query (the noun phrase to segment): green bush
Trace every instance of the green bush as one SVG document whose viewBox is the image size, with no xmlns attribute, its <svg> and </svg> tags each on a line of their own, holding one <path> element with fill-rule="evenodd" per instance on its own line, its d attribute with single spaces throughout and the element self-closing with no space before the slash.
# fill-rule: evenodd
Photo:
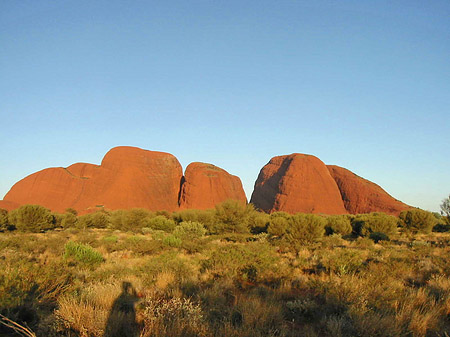
<svg viewBox="0 0 450 337">
<path fill-rule="evenodd" d="M 78 219 L 76 215 L 72 212 L 65 212 L 67 213 L 63 214 L 61 221 L 61 226 L 64 228 L 71 228 L 76 227 Z"/>
<path fill-rule="evenodd" d="M 70 241 L 65 244 L 64 249 L 64 253 L 63 258 L 68 261 L 72 260 L 80 263 L 87 266 L 95 266 L 99 264 L 104 261 L 103 256 L 97 251 L 93 249 L 90 245 Z"/>
<path fill-rule="evenodd" d="M 383 233 L 389 236 L 397 234 L 398 218 L 382 213 L 371 213 L 369 214 L 361 214 L 354 217 L 351 222 L 352 227 L 355 234 L 363 236 L 368 236 L 374 232 Z"/>
<path fill-rule="evenodd" d="M 401 212 L 399 216 L 402 226 L 413 233 L 430 233 L 434 227 L 438 222 L 436 218 L 433 213 L 419 209 L 412 209 L 406 210 Z"/>
<path fill-rule="evenodd" d="M 254 211 L 249 214 L 248 223 L 248 229 L 249 227 L 251 233 L 254 234 L 266 233 L 269 225 L 270 220 L 270 216 L 268 214 L 256 211 Z"/>
<path fill-rule="evenodd" d="M 215 206 L 215 213 L 216 227 L 212 229 L 214 233 L 219 234 L 224 232 L 243 233 L 249 233 L 248 220 L 251 213 L 254 212 L 254 207 L 250 204 L 246 205 L 246 204 L 240 201 L 234 200 L 228 200 Z"/>
<path fill-rule="evenodd" d="M 204 236 L 206 234 L 206 230 L 204 226 L 200 223 L 199 222 L 185 221 L 187 222 L 182 222 L 177 226 L 175 228 L 173 232 L 173 235 L 183 240 L 187 239 L 191 239 L 190 240 Z"/>
<path fill-rule="evenodd" d="M 223 277 L 238 278 L 245 281 L 255 282 L 264 280 L 268 280 L 275 276 L 280 277 L 280 268 L 278 264 L 279 259 L 274 253 L 272 248 L 266 244 L 256 243 L 248 243 L 245 245 L 230 245 L 219 247 L 211 252 L 207 260 L 202 261 L 202 268 L 209 271 L 217 277 Z"/>
<path fill-rule="evenodd" d="M 109 226 L 110 222 L 110 217 L 108 213 L 104 211 L 96 211 L 98 212 L 83 215 L 79 217 L 78 216 L 78 220 L 76 224 L 77 228 L 106 228 Z"/>
<path fill-rule="evenodd" d="M 325 227 L 327 235 L 337 234 L 346 235 L 351 234 L 352 230 L 352 228 L 349 217 L 345 215 L 338 215 L 334 216 L 329 216 L 326 218 L 327 222 L 326 227 Z"/>
<path fill-rule="evenodd" d="M 282 238 L 287 232 L 290 224 L 289 223 L 291 217 L 289 214 L 282 212 L 276 212 L 271 214 L 267 231 L 269 235 L 270 235 Z"/>
<path fill-rule="evenodd" d="M 55 220 L 50 210 L 38 205 L 24 205 L 19 208 L 10 212 L 8 218 L 9 223 L 15 226 L 17 230 L 21 231 L 32 232 L 39 232 L 55 228 Z"/>
<path fill-rule="evenodd" d="M 176 226 L 175 220 L 169 219 L 163 215 L 159 215 L 155 217 L 150 219 L 149 220 L 146 226 L 154 230 L 161 230 L 167 232 L 172 232 Z"/>
<path fill-rule="evenodd" d="M 129 210 L 119 210 L 112 212 L 110 220 L 112 228 L 119 229 L 125 231 L 129 230 L 132 231 L 138 231 L 145 227 L 147 227 L 149 222 L 154 215 L 153 213 L 144 209 L 137 208 Z"/>
<path fill-rule="evenodd" d="M 292 216 L 291 218 L 288 235 L 290 240 L 294 242 L 312 242 L 320 238 L 324 235 L 325 231 L 326 220 L 323 217 L 312 214 L 305 214 L 299 213 Z"/>
<path fill-rule="evenodd" d="M 164 237 L 162 241 L 164 245 L 169 247 L 173 247 L 177 248 L 181 246 L 182 242 L 183 241 L 179 238 L 173 235 L 166 235 L 168 236 Z"/>
<path fill-rule="evenodd" d="M 9 227 L 8 215 L 8 211 L 5 209 L 0 209 L 0 231 L 4 231 L 8 229 Z"/>
</svg>

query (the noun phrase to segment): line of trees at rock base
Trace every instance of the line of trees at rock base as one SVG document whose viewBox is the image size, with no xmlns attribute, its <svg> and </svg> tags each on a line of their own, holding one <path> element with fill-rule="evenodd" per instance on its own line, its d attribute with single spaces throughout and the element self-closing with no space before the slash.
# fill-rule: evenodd
<svg viewBox="0 0 450 337">
<path fill-rule="evenodd" d="M 245 204 L 232 200 L 228 200 L 209 210 L 197 210 L 189 209 L 171 213 L 164 211 L 153 212 L 143 209 L 117 210 L 109 212 L 104 210 L 79 216 L 74 209 L 67 209 L 64 214 L 53 212 L 39 205 L 25 205 L 10 212 L 0 208 L 0 231 L 14 230 L 28 232 L 41 232 L 58 228 L 106 228 L 138 232 L 161 231 L 178 234 L 176 236 L 199 233 L 210 234 L 239 233 L 250 233 L 254 234 L 265 233 L 278 240 L 292 244 L 315 241 L 325 235 L 357 236 L 368 237 L 375 241 L 388 240 L 390 236 L 395 235 L 399 229 L 408 233 L 428 233 L 432 231 L 442 232 L 450 231 L 450 196 L 441 203 L 441 214 L 414 208 L 401 212 L 398 217 L 381 213 L 377 213 L 350 215 L 321 215 L 313 214 L 276 212 L 269 215 L 255 210 L 252 204 Z"/>
</svg>

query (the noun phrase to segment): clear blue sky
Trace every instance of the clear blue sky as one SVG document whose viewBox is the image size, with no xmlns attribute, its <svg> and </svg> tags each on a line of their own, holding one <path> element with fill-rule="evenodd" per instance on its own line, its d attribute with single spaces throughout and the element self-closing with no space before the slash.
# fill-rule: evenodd
<svg viewBox="0 0 450 337">
<path fill-rule="evenodd" d="M 1 0 L 0 5 L 0 118 L 2 143 L 0 147 L 0 198 L 21 178 L 46 167 L 67 166 L 75 162 L 99 163 L 111 146 L 126 145 L 173 153 L 185 167 L 192 161 L 211 162 L 240 177 L 249 199 L 259 171 L 273 156 L 296 152 L 314 154 L 326 163 L 342 166 L 380 185 L 393 196 L 409 204 L 434 211 L 450 192 L 450 6 L 449 0 L 431 1 L 218 1 L 82 1 Z"/>
</svg>

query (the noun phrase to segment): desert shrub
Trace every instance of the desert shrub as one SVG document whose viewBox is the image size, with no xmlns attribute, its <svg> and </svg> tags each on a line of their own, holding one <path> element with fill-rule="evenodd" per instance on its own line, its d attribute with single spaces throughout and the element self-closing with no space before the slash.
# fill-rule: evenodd
<svg viewBox="0 0 450 337">
<path fill-rule="evenodd" d="M 0 209 L 0 231 L 4 231 L 8 229 L 9 225 L 8 218 L 8 211 L 5 209 Z"/>
<path fill-rule="evenodd" d="M 8 218 L 10 223 L 15 226 L 17 230 L 21 231 L 32 232 L 39 232 L 55 228 L 55 220 L 50 210 L 38 205 L 24 205 L 17 209 L 10 212 Z"/>
<path fill-rule="evenodd" d="M 195 273 L 194 269 L 191 264 L 187 262 L 187 260 L 179 256 L 177 252 L 173 250 L 170 250 L 159 255 L 150 257 L 139 269 L 142 274 L 145 283 L 151 284 L 157 281 L 158 276 L 162 273 L 173 274 L 175 280 L 178 282 L 191 279 Z"/>
<path fill-rule="evenodd" d="M 249 233 L 248 224 L 248 220 L 250 213 L 254 212 L 254 208 L 252 204 L 246 205 L 245 203 L 235 200 L 228 200 L 215 206 L 215 219 L 216 221 L 215 228 L 211 228 L 211 231 L 217 234 L 225 232 L 242 233 Z"/>
<path fill-rule="evenodd" d="M 144 209 L 136 208 L 129 210 L 119 210 L 112 212 L 110 222 L 111 220 L 111 227 L 117 229 L 123 230 L 125 231 L 129 230 L 134 231 L 138 231 L 143 228 L 146 227 L 153 216 L 153 213 Z"/>
<path fill-rule="evenodd" d="M 334 216 L 329 216 L 326 218 L 327 222 L 326 227 L 325 227 L 327 235 L 336 234 L 346 235 L 351 234 L 352 230 L 352 226 L 351 226 L 349 217 L 348 217 L 344 215 L 338 215 Z"/>
<path fill-rule="evenodd" d="M 276 212 L 271 214 L 267 231 L 269 235 L 270 235 L 278 237 L 282 237 L 287 233 L 289 226 L 290 215 L 286 213 L 282 212 Z"/>
<path fill-rule="evenodd" d="M 184 298 L 174 297 L 172 298 L 150 298 L 146 300 L 141 304 L 142 310 L 144 330 L 141 336 L 145 337 L 174 336 L 204 336 L 207 329 L 207 325 L 205 321 L 201 306 L 195 303 L 190 298 Z"/>
<path fill-rule="evenodd" d="M 77 225 L 76 223 L 77 228 L 107 228 L 110 223 L 110 217 L 108 213 L 103 211 L 99 211 L 92 213 L 83 215 L 79 217 L 78 218 Z"/>
<path fill-rule="evenodd" d="M 152 228 L 154 230 L 161 230 L 167 232 L 172 232 L 174 229 L 176 225 L 174 220 L 168 218 L 162 215 L 159 215 L 155 217 L 148 220 L 146 227 Z"/>
<path fill-rule="evenodd" d="M 401 225 L 405 228 L 413 233 L 430 233 L 434 227 L 437 223 L 436 217 L 430 212 L 424 210 L 418 209 L 412 209 L 406 210 L 401 212 L 399 216 Z"/>
<path fill-rule="evenodd" d="M 389 241 L 390 239 L 388 235 L 384 233 L 376 232 L 372 232 L 371 234 L 370 232 L 369 238 L 375 242 L 376 243 L 378 243 L 380 241 Z"/>
<path fill-rule="evenodd" d="M 162 241 L 165 246 L 174 247 L 180 247 L 182 243 L 182 240 L 174 235 L 168 235 L 164 237 Z"/>
<path fill-rule="evenodd" d="M 368 214 L 362 214 L 358 215 L 353 218 L 351 223 L 354 233 L 358 235 L 364 236 L 368 236 L 374 232 L 383 233 L 389 236 L 397 233 L 398 219 L 396 217 L 382 213 L 372 213 Z"/>
<path fill-rule="evenodd" d="M 228 245 L 212 251 L 207 259 L 202 262 L 202 266 L 203 270 L 208 271 L 217 277 L 237 277 L 242 280 L 252 282 L 257 282 L 265 279 L 269 280 L 276 277 L 280 277 L 279 270 L 277 263 L 279 259 L 274 253 L 272 248 L 266 244 L 254 243 L 249 243 L 246 245 Z"/>
<path fill-rule="evenodd" d="M 299 213 L 292 216 L 289 222 L 289 228 L 287 236 L 289 240 L 293 243 L 298 242 L 312 242 L 320 238 L 324 235 L 325 231 L 325 227 L 326 221 L 323 217 L 312 214 L 305 214 Z"/>
<path fill-rule="evenodd" d="M 442 233 L 445 232 L 449 232 L 450 230 L 450 224 L 439 223 L 433 227 L 432 231 L 434 232 L 438 232 Z"/>
<path fill-rule="evenodd" d="M 254 234 L 266 233 L 269 225 L 270 220 L 270 216 L 268 214 L 256 211 L 254 211 L 249 214 L 248 223 L 248 227 L 251 233 Z"/>
<path fill-rule="evenodd" d="M 103 256 L 97 251 L 93 249 L 90 245 L 70 241 L 65 244 L 64 249 L 64 253 L 63 258 L 68 261 L 75 261 L 80 263 L 86 266 L 96 266 L 105 260 L 104 259 Z"/>
<path fill-rule="evenodd" d="M 105 242 L 110 243 L 117 243 L 118 241 L 118 237 L 115 235 L 108 235 L 110 236 L 106 236 L 101 239 Z"/>
<path fill-rule="evenodd" d="M 333 247 L 340 246 L 344 245 L 345 241 L 342 237 L 341 234 L 332 234 L 322 238 L 321 242 L 323 247 Z"/>
<path fill-rule="evenodd" d="M 61 226 L 64 228 L 71 228 L 76 227 L 78 219 L 76 215 L 72 212 L 66 212 L 63 216 L 61 220 Z"/>
<path fill-rule="evenodd" d="M 200 223 L 199 222 L 185 221 L 187 222 L 182 222 L 177 226 L 175 228 L 173 232 L 173 235 L 183 240 L 187 239 L 187 240 L 191 239 L 190 240 L 204 236 L 206 234 L 206 230 L 204 226 Z"/>
</svg>

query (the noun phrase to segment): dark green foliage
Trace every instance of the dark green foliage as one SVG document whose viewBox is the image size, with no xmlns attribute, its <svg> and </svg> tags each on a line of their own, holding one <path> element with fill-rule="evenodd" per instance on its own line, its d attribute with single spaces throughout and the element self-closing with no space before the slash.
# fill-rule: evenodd
<svg viewBox="0 0 450 337">
<path fill-rule="evenodd" d="M 433 213 L 419 209 L 410 209 L 400 213 L 399 217 L 401 221 L 401 225 L 409 231 L 416 233 L 430 233 L 435 225 L 437 224 L 437 220 Z"/>
<path fill-rule="evenodd" d="M 238 233 L 249 233 L 248 222 L 251 213 L 254 212 L 254 208 L 252 204 L 246 205 L 240 201 L 232 200 L 228 200 L 220 204 L 216 205 L 215 210 L 215 216 L 216 224 L 215 228 L 210 228 L 213 233 L 229 232 Z"/>
<path fill-rule="evenodd" d="M 19 208 L 10 212 L 8 218 L 9 223 L 15 226 L 17 230 L 29 232 L 39 232 L 55 228 L 55 220 L 50 210 L 38 205 L 24 205 Z"/>
<path fill-rule="evenodd" d="M 372 232 L 371 234 L 370 232 L 369 238 L 373 240 L 376 244 L 377 243 L 380 241 L 389 241 L 390 239 L 388 235 L 384 233 L 376 232 Z"/>
<path fill-rule="evenodd" d="M 90 245 L 70 241 L 65 244 L 64 249 L 64 253 L 63 257 L 65 260 L 78 262 L 84 265 L 93 267 L 99 264 L 104 261 L 103 257 L 100 253 L 93 249 Z"/>
<path fill-rule="evenodd" d="M 383 233 L 389 236 L 397 234 L 398 218 L 382 213 L 371 213 L 369 214 L 363 214 L 355 216 L 351 222 L 352 227 L 355 234 L 363 236 L 368 236 L 374 232 Z"/>
<path fill-rule="evenodd" d="M 325 228 L 326 230 L 327 235 L 336 234 L 346 235 L 351 234 L 352 230 L 352 227 L 350 223 L 350 219 L 348 216 L 344 215 L 338 215 L 334 216 L 330 216 L 326 217 L 327 223 Z"/>
<path fill-rule="evenodd" d="M 110 217 L 108 213 L 104 211 L 96 211 L 98 212 L 83 215 L 79 217 L 78 218 L 77 224 L 77 228 L 106 228 L 109 226 L 110 222 Z"/>
<path fill-rule="evenodd" d="M 154 230 L 161 230 L 167 232 L 172 232 L 174 229 L 176 225 L 175 221 L 171 219 L 169 219 L 163 215 L 159 215 L 155 217 L 150 219 L 149 219 L 146 226 Z"/>
<path fill-rule="evenodd" d="M 434 226 L 432 231 L 435 232 L 441 232 L 441 233 L 445 232 L 449 232 L 450 230 L 450 224 L 448 224 L 438 223 L 438 224 Z"/>
<path fill-rule="evenodd" d="M 0 209 L 0 231 L 4 231 L 8 229 L 9 225 L 8 216 L 8 211 L 5 209 Z"/>
</svg>

